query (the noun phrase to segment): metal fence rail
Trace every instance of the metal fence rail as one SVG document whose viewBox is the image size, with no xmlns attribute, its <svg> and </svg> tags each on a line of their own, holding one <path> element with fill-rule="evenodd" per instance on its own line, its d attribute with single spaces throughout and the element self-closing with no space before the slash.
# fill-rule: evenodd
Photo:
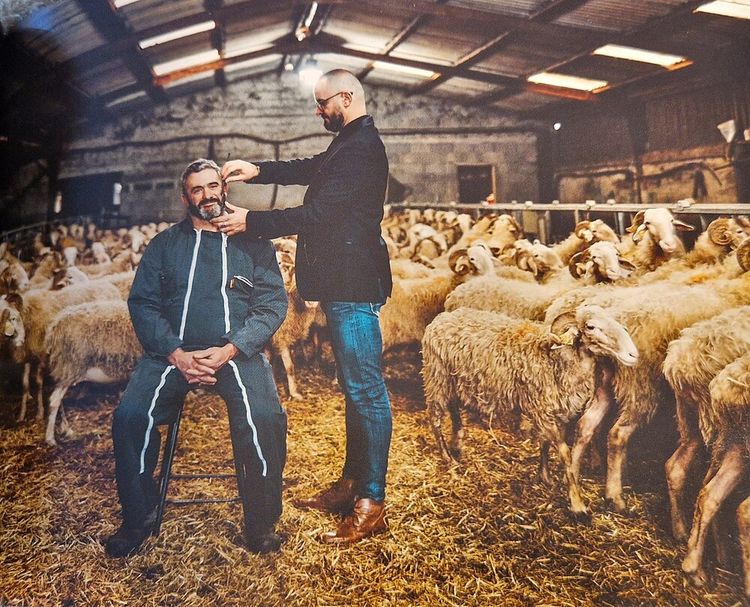
<svg viewBox="0 0 750 607">
<path fill-rule="evenodd" d="M 675 215 L 693 216 L 699 219 L 702 230 L 706 229 L 708 223 L 718 216 L 750 215 L 750 204 L 692 204 L 678 203 L 673 205 L 655 204 L 547 203 L 526 202 L 521 203 L 470 204 L 418 203 L 393 203 L 390 208 L 396 211 L 413 209 L 422 211 L 429 209 L 468 213 L 475 218 L 492 213 L 509 213 L 523 226 L 524 213 L 533 213 L 535 217 L 536 236 L 545 244 L 549 241 L 553 233 L 553 215 L 572 216 L 574 222 L 591 219 L 601 218 L 614 227 L 619 234 L 623 234 L 637 212 L 652 208 L 667 208 Z M 526 231 L 534 232 L 529 227 L 525 226 Z"/>
</svg>

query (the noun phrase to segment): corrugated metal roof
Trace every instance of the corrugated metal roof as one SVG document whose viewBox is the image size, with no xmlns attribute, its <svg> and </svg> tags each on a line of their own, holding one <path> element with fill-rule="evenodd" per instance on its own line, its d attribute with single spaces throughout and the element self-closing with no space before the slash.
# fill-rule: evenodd
<svg viewBox="0 0 750 607">
<path fill-rule="evenodd" d="M 688 3 L 684 0 L 665 0 L 660 1 L 648 0 L 639 0 L 635 2 L 624 0 L 590 0 L 578 8 L 556 19 L 555 24 L 570 25 L 620 32 L 625 32 L 637 27 L 645 25 L 652 18 L 663 16 L 682 5 Z"/>
<path fill-rule="evenodd" d="M 209 14 L 205 0 L 139 0 L 116 10 L 106 1 L 64 0 L 34 12 L 23 23 L 25 42 L 30 50 L 54 65 L 76 57 L 77 83 L 94 98 L 143 100 L 138 87 L 152 100 L 159 100 L 161 85 L 168 86 L 170 97 L 201 86 L 214 86 L 213 72 L 226 60 L 225 81 L 229 82 L 281 68 L 281 57 L 316 58 L 323 69 L 341 66 L 360 74 L 377 59 L 386 63 L 366 72 L 366 84 L 392 86 L 441 97 L 477 98 L 504 89 L 520 93 L 493 103 L 493 107 L 512 109 L 540 107 L 559 102 L 558 98 L 523 92 L 525 76 L 544 70 L 608 80 L 613 86 L 665 70 L 635 63 L 589 56 L 592 50 L 604 42 L 628 43 L 687 56 L 697 64 L 714 56 L 716 47 L 732 43 L 744 49 L 748 39 L 746 22 L 681 10 L 688 0 L 643 0 L 635 3 L 622 0 L 587 0 L 559 3 L 548 0 L 460 0 L 405 2 L 386 1 L 333 3 L 319 2 L 308 39 L 297 43 L 294 30 L 301 17 L 307 15 L 312 3 L 241 0 L 223 0 Z M 139 51 L 137 42 L 144 37 L 174 31 L 213 17 L 222 36 L 208 30 Z M 205 63 L 152 81 L 160 64 L 195 56 Z M 671 16 L 656 27 L 644 28 L 676 10 L 677 25 Z M 436 80 L 429 79 L 432 71 L 442 75 Z M 405 68 L 424 67 L 422 73 Z M 215 49 L 219 37 L 224 45 Z"/>
</svg>

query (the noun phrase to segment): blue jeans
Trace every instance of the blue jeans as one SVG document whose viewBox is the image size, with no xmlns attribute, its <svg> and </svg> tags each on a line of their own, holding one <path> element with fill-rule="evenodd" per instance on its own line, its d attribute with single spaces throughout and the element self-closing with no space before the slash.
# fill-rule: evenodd
<svg viewBox="0 0 750 607">
<path fill-rule="evenodd" d="M 378 316 L 381 303 L 327 302 L 323 305 L 331 335 L 333 351 L 336 361 L 338 378 L 346 398 L 346 458 L 341 477 L 355 480 L 356 495 L 380 501 L 385 499 L 385 484 L 392 427 L 390 403 L 381 368 L 382 340 Z"/>
</svg>

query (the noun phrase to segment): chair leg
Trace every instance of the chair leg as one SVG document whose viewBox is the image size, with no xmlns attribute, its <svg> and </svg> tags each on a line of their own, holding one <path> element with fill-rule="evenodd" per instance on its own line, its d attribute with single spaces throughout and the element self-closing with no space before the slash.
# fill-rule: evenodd
<svg viewBox="0 0 750 607">
<path fill-rule="evenodd" d="M 171 470 L 177 443 L 178 434 L 182 416 L 182 409 L 180 409 L 177 418 L 169 427 L 167 439 L 165 443 L 160 471 L 159 484 L 159 501 L 157 507 L 155 520 L 151 531 L 151 535 L 155 536 L 159 535 L 166 503 L 168 487 L 171 476 Z"/>
</svg>

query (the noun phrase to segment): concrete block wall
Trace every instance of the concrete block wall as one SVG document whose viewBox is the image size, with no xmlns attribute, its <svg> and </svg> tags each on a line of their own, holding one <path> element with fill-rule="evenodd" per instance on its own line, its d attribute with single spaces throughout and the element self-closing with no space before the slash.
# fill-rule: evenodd
<svg viewBox="0 0 750 607">
<path fill-rule="evenodd" d="M 280 159 L 309 156 L 324 150 L 333 136 L 323 129 L 321 119 L 315 116 L 311 92 L 302 90 L 295 75 L 286 73 L 233 84 L 225 89 L 213 88 L 173 99 L 167 104 L 122 112 L 115 122 L 93 126 L 75 136 L 62 163 L 61 178 L 104 173 L 122 173 L 123 192 L 120 213 L 138 221 L 179 216 L 183 209 L 179 197 L 179 176 L 188 161 L 211 154 L 220 165 L 229 157 L 256 160 L 274 159 L 276 141 Z M 368 107 L 383 135 L 393 175 L 412 189 L 411 201 L 444 201 L 457 200 L 457 164 L 493 164 L 496 168 L 498 199 L 535 199 L 538 188 L 536 173 L 536 140 L 533 123 L 521 124 L 501 112 L 438 99 L 408 98 L 398 90 L 370 87 L 365 83 Z M 233 186 L 229 200 L 248 208 L 262 209 L 271 206 L 274 186 Z M 301 203 L 304 187 L 289 186 L 276 188 L 276 207 L 284 207 Z M 47 195 L 37 198 L 38 214 L 46 213 Z"/>
</svg>

